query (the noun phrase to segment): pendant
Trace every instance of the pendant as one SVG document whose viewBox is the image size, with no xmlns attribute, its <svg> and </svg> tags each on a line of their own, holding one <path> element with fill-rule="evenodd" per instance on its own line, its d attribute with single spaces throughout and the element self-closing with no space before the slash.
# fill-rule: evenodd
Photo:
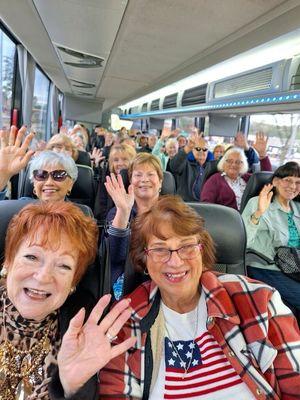
<svg viewBox="0 0 300 400">
<path fill-rule="evenodd" d="M 16 390 L 16 400 L 25 400 L 33 393 L 32 388 L 30 384 L 26 378 L 23 378 L 19 383 Z"/>
</svg>

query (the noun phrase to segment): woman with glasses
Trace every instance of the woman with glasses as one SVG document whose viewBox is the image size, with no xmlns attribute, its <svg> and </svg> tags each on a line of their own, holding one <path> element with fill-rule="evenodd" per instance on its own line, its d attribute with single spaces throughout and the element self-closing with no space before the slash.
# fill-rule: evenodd
<svg viewBox="0 0 300 400">
<path fill-rule="evenodd" d="M 248 171 L 248 162 L 244 150 L 238 147 L 232 147 L 226 151 L 217 166 L 219 172 L 211 176 L 204 184 L 201 193 L 200 200 L 204 202 L 219 204 L 239 210 L 240 209 L 241 201 L 246 185 L 251 175 Z M 269 158 L 266 153 L 267 149 L 267 140 L 263 133 L 258 133 L 256 136 L 256 141 L 253 146 L 257 151 L 259 155 L 261 168 L 262 171 L 271 171 L 272 167 Z"/>
<path fill-rule="evenodd" d="M 47 150 L 51 150 L 58 153 L 64 153 L 71 156 L 77 164 L 91 166 L 91 161 L 89 153 L 86 151 L 79 150 L 76 146 L 71 137 L 61 133 L 52 136 L 48 142 L 46 148 Z"/>
<path fill-rule="evenodd" d="M 262 283 L 249 281 L 247 277 L 211 272 L 215 261 L 213 240 L 204 228 L 204 220 L 178 197 L 164 195 L 145 213 L 137 216 L 132 225 L 131 259 L 136 269 L 150 276 L 151 280 L 143 284 L 128 296 L 132 309 L 131 320 L 121 329 L 116 343 L 128 338 L 138 337 L 134 348 L 110 361 L 100 372 L 99 381 L 100 399 L 124 398 L 157 400 L 162 399 L 208 399 L 212 400 L 227 399 L 291 399 L 299 396 L 300 384 L 299 352 L 300 333 L 288 308 L 284 306 L 276 290 Z"/>
<path fill-rule="evenodd" d="M 242 215 L 245 225 L 247 233 L 247 247 L 273 260 L 276 253 L 276 249 L 280 246 L 286 246 L 300 248 L 300 203 L 296 199 L 300 192 L 300 167 L 298 163 L 294 162 L 288 162 L 276 170 L 273 175 L 271 183 L 264 186 L 259 195 L 250 199 L 245 208 Z M 262 261 L 257 260 L 247 262 L 248 266 L 248 275 L 254 279 L 258 279 L 275 287 L 280 293 L 284 301 L 296 309 L 299 314 L 300 308 L 300 283 L 290 278 L 286 275 L 274 264 L 267 264 Z"/>
</svg>

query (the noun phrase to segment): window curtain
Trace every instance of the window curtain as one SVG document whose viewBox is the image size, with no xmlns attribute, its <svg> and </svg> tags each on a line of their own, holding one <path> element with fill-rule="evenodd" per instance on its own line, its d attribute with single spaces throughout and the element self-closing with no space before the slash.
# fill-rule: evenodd
<svg viewBox="0 0 300 400">
<path fill-rule="evenodd" d="M 22 88 L 22 114 L 23 124 L 26 124 L 27 126 L 31 126 L 31 121 L 33 101 L 34 86 L 35 76 L 35 72 L 36 64 L 33 58 L 27 50 L 21 45 L 17 45 L 18 59 L 18 63 L 19 69 Z"/>
</svg>

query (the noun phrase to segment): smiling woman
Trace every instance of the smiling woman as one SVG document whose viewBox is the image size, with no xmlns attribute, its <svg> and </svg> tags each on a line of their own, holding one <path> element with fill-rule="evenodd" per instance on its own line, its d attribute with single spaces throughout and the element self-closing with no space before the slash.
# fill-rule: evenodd
<svg viewBox="0 0 300 400">
<path fill-rule="evenodd" d="M 124 322 L 129 316 L 127 300 L 121 303 L 113 313 L 106 316 L 104 325 L 98 323 L 104 309 L 110 301 L 110 296 L 104 296 L 92 310 L 96 302 L 89 292 L 79 286 L 75 293 L 75 288 L 94 259 L 97 249 L 98 228 L 93 219 L 84 215 L 78 207 L 68 202 L 42 202 L 28 205 L 15 215 L 9 225 L 5 245 L 5 255 L 1 275 L 3 279 L 0 286 L 0 397 L 6 400 L 43 398 L 48 399 L 62 398 L 65 394 L 74 399 L 81 398 L 94 399 L 97 393 L 96 376 L 83 386 L 86 380 L 91 377 L 115 354 L 126 349 L 127 345 L 112 347 L 111 342 Z M 84 311 L 83 306 L 91 314 L 84 325 Z M 57 365 L 61 382 L 58 384 Z M 59 394 L 58 388 L 63 388 L 63 394 Z M 85 357 L 90 360 L 87 367 Z M 132 339 L 128 345 L 133 345 Z"/>
<path fill-rule="evenodd" d="M 132 224 L 131 256 L 134 266 L 148 275 L 151 280 L 142 284 L 128 296 L 133 310 L 129 323 L 123 327 L 119 336 L 123 339 L 137 335 L 135 352 L 131 351 L 112 360 L 100 373 L 100 399 L 127 398 L 156 400 L 161 399 L 240 399 L 247 400 L 260 399 L 263 393 L 265 398 L 290 399 L 298 396 L 300 387 L 300 372 L 298 363 L 292 361 L 300 358 L 298 347 L 300 335 L 289 309 L 285 307 L 275 289 L 246 277 L 213 272 L 214 256 L 214 245 L 201 217 L 178 197 L 162 196 L 144 213 L 137 216 Z M 261 321 L 262 314 L 266 318 Z"/>
<path fill-rule="evenodd" d="M 66 196 L 70 194 L 74 183 L 78 176 L 78 169 L 73 159 L 69 156 L 63 153 L 58 153 L 51 151 L 43 151 L 31 161 L 30 165 L 29 176 L 34 188 L 34 193 L 40 200 L 47 201 L 57 201 L 64 200 Z"/>
</svg>

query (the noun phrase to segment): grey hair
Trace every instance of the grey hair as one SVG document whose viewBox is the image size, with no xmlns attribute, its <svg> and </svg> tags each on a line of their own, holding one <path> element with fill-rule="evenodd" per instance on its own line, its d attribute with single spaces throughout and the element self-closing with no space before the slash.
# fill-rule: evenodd
<svg viewBox="0 0 300 400">
<path fill-rule="evenodd" d="M 226 151 L 221 159 L 218 163 L 217 167 L 220 172 L 224 172 L 224 165 L 227 159 L 228 160 L 230 156 L 231 155 L 237 153 L 240 155 L 241 161 L 243 161 L 243 163 L 241 169 L 240 174 L 243 175 L 248 172 L 248 168 L 249 168 L 247 159 L 245 155 L 244 150 L 238 147 L 231 147 Z"/>
<path fill-rule="evenodd" d="M 32 183 L 34 182 L 33 171 L 36 170 L 42 169 L 46 166 L 55 167 L 59 165 L 63 167 L 63 168 L 68 174 L 75 183 L 78 176 L 78 169 L 72 157 L 68 155 L 61 152 L 59 153 L 53 151 L 45 150 L 32 159 L 29 165 L 29 178 Z"/>
</svg>

